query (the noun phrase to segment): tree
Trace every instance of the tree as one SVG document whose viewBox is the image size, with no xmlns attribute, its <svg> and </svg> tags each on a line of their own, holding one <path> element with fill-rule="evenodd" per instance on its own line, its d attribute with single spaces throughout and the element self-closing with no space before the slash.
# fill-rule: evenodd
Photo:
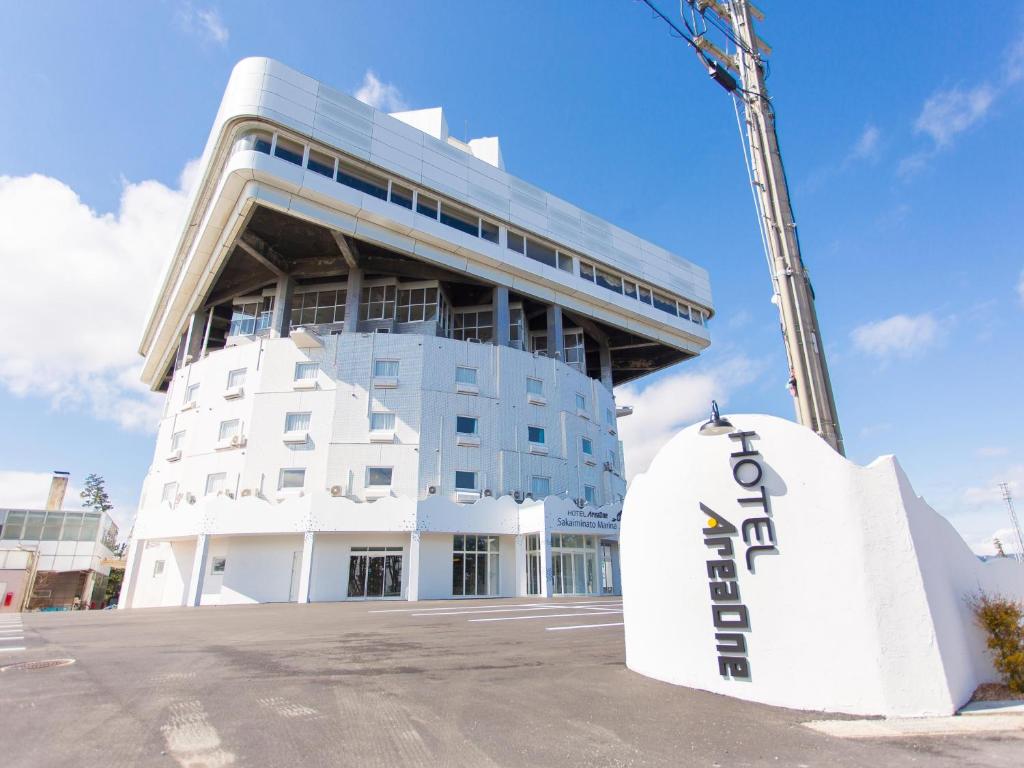
<svg viewBox="0 0 1024 768">
<path fill-rule="evenodd" d="M 84 489 L 80 492 L 80 496 L 83 500 L 82 506 L 101 513 L 108 513 L 113 509 L 113 505 L 110 500 L 105 487 L 105 481 L 102 476 L 95 474 L 89 474 L 86 479 Z"/>
<path fill-rule="evenodd" d="M 1001 558 L 1005 558 L 1007 556 L 1004 550 L 1001 540 L 998 538 L 994 538 L 993 541 L 996 552 L 996 556 Z"/>
</svg>

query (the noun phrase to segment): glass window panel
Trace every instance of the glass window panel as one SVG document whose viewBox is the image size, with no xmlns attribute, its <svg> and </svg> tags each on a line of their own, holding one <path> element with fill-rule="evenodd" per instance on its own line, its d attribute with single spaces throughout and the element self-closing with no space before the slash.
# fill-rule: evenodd
<svg viewBox="0 0 1024 768">
<path fill-rule="evenodd" d="M 455 484 L 457 490 L 476 490 L 477 486 L 477 473 L 470 471 L 455 471 Z M 468 539 L 473 537 L 466 537 Z"/>
<path fill-rule="evenodd" d="M 162 503 L 173 504 L 177 494 L 178 485 L 175 481 L 164 485 L 162 490 L 161 501 Z"/>
<path fill-rule="evenodd" d="M 580 264 L 580 276 L 585 279 L 592 282 L 594 281 L 594 270 L 593 266 L 585 262 L 581 261 Z"/>
<path fill-rule="evenodd" d="M 401 587 L 402 556 L 398 555 L 387 555 L 384 559 L 384 581 L 383 596 L 387 597 L 400 595 Z"/>
<path fill-rule="evenodd" d="M 477 580 L 476 595 L 485 595 L 489 594 L 487 582 L 488 573 L 487 566 L 488 559 L 487 555 L 482 554 L 477 556 L 477 567 L 476 565 Z"/>
<path fill-rule="evenodd" d="M 523 236 L 517 233 L 508 230 L 507 235 L 507 247 L 511 250 L 523 254 L 525 253 L 525 240 Z"/>
<path fill-rule="evenodd" d="M 199 384 L 192 384 L 186 388 L 185 397 L 184 403 L 190 403 L 195 401 L 197 394 L 199 390 Z"/>
<path fill-rule="evenodd" d="M 499 226 L 485 219 L 481 220 L 480 236 L 486 240 L 493 243 L 497 243 L 499 239 Z"/>
<path fill-rule="evenodd" d="M 279 479 L 279 489 L 300 489 L 304 487 L 305 472 L 305 468 L 289 468 L 285 469 L 281 469 Z"/>
<path fill-rule="evenodd" d="M 593 456 L 593 444 L 591 438 L 581 438 L 582 452 L 586 455 Z"/>
<path fill-rule="evenodd" d="M 436 220 L 438 215 L 438 200 L 422 194 L 417 195 L 416 209 L 418 213 Z"/>
<path fill-rule="evenodd" d="M 462 416 L 457 416 L 456 423 L 456 430 L 458 434 L 471 435 L 477 434 L 478 426 L 478 419 L 474 417 Z"/>
<path fill-rule="evenodd" d="M 676 306 L 675 301 L 668 297 L 654 292 L 654 306 L 662 311 L 672 315 L 676 315 Z"/>
<path fill-rule="evenodd" d="M 171 440 L 171 451 L 174 452 L 182 449 L 185 435 L 185 431 L 180 431 L 173 434 Z"/>
<path fill-rule="evenodd" d="M 373 431 L 389 431 L 395 429 L 395 414 L 384 412 L 372 412 L 370 418 L 370 429 Z"/>
<path fill-rule="evenodd" d="M 413 191 L 410 189 L 392 182 L 391 186 L 390 201 L 395 204 L 411 210 L 413 202 Z"/>
<path fill-rule="evenodd" d="M 531 394 L 542 395 L 543 393 L 543 381 L 535 378 L 527 378 L 527 392 Z"/>
<path fill-rule="evenodd" d="M 586 502 L 592 504 L 596 504 L 596 490 L 594 486 L 590 485 L 584 485 L 584 497 Z"/>
<path fill-rule="evenodd" d="M 575 397 L 576 408 L 579 410 L 586 410 L 586 399 L 584 395 L 577 393 Z"/>
<path fill-rule="evenodd" d="M 318 306 L 315 311 L 313 322 L 317 324 L 321 324 L 332 323 L 334 320 L 334 308 L 333 304 L 329 306 Z"/>
<path fill-rule="evenodd" d="M 639 297 L 640 301 L 649 305 L 652 304 L 651 292 L 650 289 L 641 286 L 639 289 Z"/>
<path fill-rule="evenodd" d="M 278 157 L 296 165 L 301 165 L 304 152 L 304 146 L 294 141 L 285 138 L 279 135 L 277 141 L 274 154 Z"/>
<path fill-rule="evenodd" d="M 46 515 L 46 512 L 28 512 L 26 516 L 24 531 L 22 538 L 26 540 L 41 540 L 42 532 Z"/>
<path fill-rule="evenodd" d="M 688 305 L 682 303 L 678 303 L 677 308 L 677 312 L 679 317 L 686 320 L 690 320 L 690 311 Z"/>
<path fill-rule="evenodd" d="M 239 434 L 240 422 L 238 419 L 224 420 L 220 423 L 218 439 L 220 441 L 228 440 Z"/>
<path fill-rule="evenodd" d="M 286 414 L 285 427 L 285 432 L 304 431 L 308 431 L 311 423 L 311 412 L 291 412 Z"/>
<path fill-rule="evenodd" d="M 458 366 L 456 370 L 456 381 L 459 383 L 474 385 L 477 383 L 477 369 L 474 368 Z"/>
<path fill-rule="evenodd" d="M 222 557 L 213 557 L 211 561 L 211 574 L 224 574 L 226 570 L 226 558 Z"/>
<path fill-rule="evenodd" d="M 262 131 L 251 131 L 246 133 L 236 142 L 235 151 L 251 150 L 260 152 L 269 155 L 272 141 L 272 134 Z"/>
<path fill-rule="evenodd" d="M 465 556 L 465 581 L 464 594 L 469 595 L 478 595 L 476 587 L 477 555 L 473 554 L 469 554 Z"/>
<path fill-rule="evenodd" d="M 533 476 L 531 484 L 531 490 L 535 499 L 542 499 L 550 494 L 550 486 L 551 482 L 549 477 Z"/>
<path fill-rule="evenodd" d="M 366 594 L 367 556 L 353 555 L 350 558 L 350 564 L 348 590 L 348 597 L 364 597 Z"/>
<path fill-rule="evenodd" d="M 571 256 L 567 254 L 559 252 L 558 255 L 558 268 L 563 271 L 569 272 L 573 272 L 573 260 Z"/>
<path fill-rule="evenodd" d="M 440 220 L 443 224 L 474 236 L 479 236 L 479 218 L 445 203 L 441 203 L 440 210 Z"/>
<path fill-rule="evenodd" d="M 62 541 L 77 541 L 79 536 L 83 515 L 82 513 L 65 513 L 65 520 L 61 538 Z"/>
<path fill-rule="evenodd" d="M 367 486 L 388 486 L 392 485 L 393 468 L 387 467 L 367 467 Z"/>
<path fill-rule="evenodd" d="M 388 195 L 387 190 L 387 180 L 381 176 L 363 170 L 339 160 L 337 175 L 337 181 L 342 184 L 375 197 L 382 200 L 386 200 Z"/>
<path fill-rule="evenodd" d="M 453 538 L 453 550 L 458 551 L 464 551 L 464 535 L 455 535 Z"/>
<path fill-rule="evenodd" d="M 63 512 L 47 512 L 42 534 L 42 540 L 47 541 L 55 541 L 59 540 L 64 518 Z"/>
<path fill-rule="evenodd" d="M 334 158 L 311 148 L 309 154 L 307 161 L 307 168 L 319 174 L 328 178 L 333 178 L 334 174 Z"/>
<path fill-rule="evenodd" d="M 528 258 L 553 267 L 557 265 L 555 250 L 539 242 L 532 239 L 527 239 L 526 244 L 526 254 Z"/>
<path fill-rule="evenodd" d="M 222 473 L 213 473 L 208 475 L 205 484 L 205 495 L 213 495 L 223 490 L 226 482 L 226 473 L 220 472 Z"/>
<path fill-rule="evenodd" d="M 632 298 L 637 299 L 637 288 L 636 284 L 627 280 L 623 280 L 624 290 L 624 294 Z"/>
<path fill-rule="evenodd" d="M 376 360 L 374 363 L 374 377 L 380 377 L 397 378 L 399 371 L 399 361 L 393 360 Z"/>
<path fill-rule="evenodd" d="M 318 370 L 318 363 L 314 362 L 300 362 L 295 365 L 294 381 L 313 379 L 316 378 Z"/>
<path fill-rule="evenodd" d="M 247 369 L 243 368 L 230 371 L 227 384 L 228 388 L 241 387 L 245 382 Z"/>
<path fill-rule="evenodd" d="M 543 427 L 529 426 L 528 429 L 528 438 L 529 442 L 537 444 L 543 444 L 545 441 L 545 431 Z"/>
<path fill-rule="evenodd" d="M 622 293 L 622 279 L 618 276 L 600 269 L 596 269 L 596 282 L 599 286 L 618 293 Z"/>
<path fill-rule="evenodd" d="M 78 541 L 95 541 L 99 530 L 100 515 L 96 514 L 88 514 L 87 512 L 84 516 L 78 538 Z"/>
<path fill-rule="evenodd" d="M 456 596 L 460 596 L 464 594 L 464 554 L 460 551 L 453 553 L 452 564 L 452 593 Z M 460 550 L 462 546 L 457 546 L 455 549 Z"/>
</svg>

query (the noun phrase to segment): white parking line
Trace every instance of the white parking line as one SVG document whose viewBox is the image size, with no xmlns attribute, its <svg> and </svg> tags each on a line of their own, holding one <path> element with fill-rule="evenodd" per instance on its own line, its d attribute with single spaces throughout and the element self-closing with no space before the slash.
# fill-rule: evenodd
<svg viewBox="0 0 1024 768">
<path fill-rule="evenodd" d="M 550 627 L 545 627 L 546 631 L 559 631 L 583 629 L 606 627 L 611 627 L 624 626 L 624 622 L 618 622 L 614 623 L 590 624 L 568 626 Z"/>
<path fill-rule="evenodd" d="M 496 605 L 483 606 L 483 608 L 521 609 L 536 608 L 574 608 L 586 606 L 594 606 L 613 605 L 621 608 L 621 601 L 603 600 L 587 600 L 585 601 L 560 601 L 556 603 L 543 603 L 533 602 L 522 604 L 513 604 L 503 603 Z M 443 614 L 448 611 L 459 610 L 450 605 L 441 607 L 429 608 L 376 609 L 371 609 L 367 613 L 417 613 L 426 614 L 430 611 Z M 465 601 L 471 604 L 473 601 Z M 467 604 L 466 610 L 470 609 Z"/>
<path fill-rule="evenodd" d="M 556 605 L 544 605 L 533 607 L 526 606 L 508 607 L 485 607 L 477 609 L 466 608 L 464 609 L 456 609 L 445 611 L 438 611 L 431 613 L 412 613 L 411 616 L 418 617 L 457 615 L 512 612 L 539 611 L 564 610 L 566 606 Z M 604 610 L 599 608 L 588 606 L 574 606 L 573 610 Z"/>
<path fill-rule="evenodd" d="M 0 647 L 0 653 L 5 652 L 10 652 L 23 651 L 27 649 L 23 646 L 19 647 L 9 647 L 11 648 Z"/>
<path fill-rule="evenodd" d="M 605 614 L 620 614 L 624 612 L 620 611 L 605 611 L 601 613 L 593 613 L 589 614 L 585 613 L 543 614 L 537 614 L 526 616 L 500 617 L 493 618 L 473 619 L 467 620 L 471 623 L 519 620 L 542 619 L 568 617 L 578 617 L 595 616 Z"/>
</svg>

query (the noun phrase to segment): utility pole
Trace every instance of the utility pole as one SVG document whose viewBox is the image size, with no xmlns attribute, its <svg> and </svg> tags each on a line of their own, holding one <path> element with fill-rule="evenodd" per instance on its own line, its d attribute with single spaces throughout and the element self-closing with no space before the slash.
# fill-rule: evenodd
<svg viewBox="0 0 1024 768">
<path fill-rule="evenodd" d="M 1004 482 L 999 484 L 1003 499 L 1007 505 L 1012 527 L 1015 533 L 1017 541 L 1017 552 L 1015 555 L 1016 561 L 1024 563 L 1024 537 L 1015 510 L 1012 497 L 1008 483 Z"/>
<path fill-rule="evenodd" d="M 694 48 L 713 79 L 742 103 L 746 128 L 746 144 L 749 149 L 749 172 L 773 286 L 773 303 L 777 304 L 790 369 L 789 388 L 793 396 L 798 421 L 816 432 L 840 454 L 845 453 L 815 307 L 814 294 L 801 257 L 799 241 L 776 130 L 775 113 L 766 90 L 763 54 L 771 51 L 768 45 L 755 34 L 754 19 L 763 20 L 764 16 L 749 0 L 685 0 L 690 7 L 692 23 L 681 13 L 685 33 L 648 0 L 642 1 Z M 725 40 L 724 49 L 707 38 L 713 28 Z"/>
</svg>

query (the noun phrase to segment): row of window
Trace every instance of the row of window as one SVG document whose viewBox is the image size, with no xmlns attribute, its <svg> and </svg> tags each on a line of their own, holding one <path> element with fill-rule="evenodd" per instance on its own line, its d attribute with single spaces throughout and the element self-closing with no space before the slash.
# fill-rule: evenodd
<svg viewBox="0 0 1024 768">
<path fill-rule="evenodd" d="M 94 513 L 51 511 L 34 511 L 8 510 L 4 519 L 4 513 L 0 509 L 0 539 L 7 540 L 48 541 L 95 541 L 98 535 L 101 515 Z"/>
<path fill-rule="evenodd" d="M 450 227 L 493 243 L 499 243 L 502 227 L 486 218 L 383 176 L 270 131 L 251 131 L 240 137 L 235 146 L 236 151 L 249 149 L 275 156 L 323 175 L 349 187 L 424 215 Z M 707 313 L 703 310 L 655 291 L 634 281 L 514 230 L 505 227 L 505 243 L 507 248 L 538 262 L 578 276 L 607 289 L 655 307 L 667 313 L 701 325 L 706 323 Z"/>
</svg>

